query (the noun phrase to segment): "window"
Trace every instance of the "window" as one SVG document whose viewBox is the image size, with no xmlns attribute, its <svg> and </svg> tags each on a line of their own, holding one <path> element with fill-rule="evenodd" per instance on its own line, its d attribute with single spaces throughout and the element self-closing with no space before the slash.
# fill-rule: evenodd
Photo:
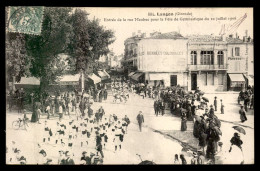
<svg viewBox="0 0 260 171">
<path fill-rule="evenodd" d="M 213 65 L 214 63 L 214 55 L 213 51 L 201 51 L 201 65 Z"/>
<path fill-rule="evenodd" d="M 197 65 L 197 52 L 195 51 L 191 51 L 191 65 Z"/>
<path fill-rule="evenodd" d="M 235 56 L 240 56 L 240 48 L 239 47 L 235 47 Z"/>
<path fill-rule="evenodd" d="M 224 65 L 224 55 L 223 51 L 218 51 L 217 57 L 218 61 L 218 65 Z"/>
</svg>

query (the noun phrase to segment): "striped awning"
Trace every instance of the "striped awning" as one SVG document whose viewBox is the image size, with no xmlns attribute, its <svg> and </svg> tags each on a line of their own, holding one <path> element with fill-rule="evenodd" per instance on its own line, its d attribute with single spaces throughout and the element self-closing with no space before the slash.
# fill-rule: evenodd
<svg viewBox="0 0 260 171">
<path fill-rule="evenodd" d="M 103 71 L 110 79 L 110 75 L 105 71 L 107 70 L 103 70 Z"/>
<path fill-rule="evenodd" d="M 144 74 L 145 73 L 135 73 L 135 74 L 131 76 L 131 78 L 137 81 L 140 79 L 138 78 Z"/>
<path fill-rule="evenodd" d="M 109 75 L 107 74 L 103 71 L 98 71 L 98 74 L 101 78 L 101 80 L 105 80 L 109 78 Z"/>
<path fill-rule="evenodd" d="M 89 79 L 93 80 L 94 84 L 96 84 L 100 82 L 101 82 L 101 78 L 96 75 L 93 73 L 91 74 L 89 74 L 88 77 Z"/>
<path fill-rule="evenodd" d="M 132 72 L 127 75 L 130 77 L 136 73 L 134 72 Z"/>
</svg>

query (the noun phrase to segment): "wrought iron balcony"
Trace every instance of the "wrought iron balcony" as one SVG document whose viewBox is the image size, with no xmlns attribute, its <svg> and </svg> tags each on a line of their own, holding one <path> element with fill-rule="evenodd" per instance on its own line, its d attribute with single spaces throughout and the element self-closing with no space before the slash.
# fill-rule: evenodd
<svg viewBox="0 0 260 171">
<path fill-rule="evenodd" d="M 196 65 L 188 64 L 188 70 L 192 71 L 205 70 L 227 70 L 228 68 L 228 64 L 220 65 L 217 64 L 213 65 L 200 65 L 202 64 Z"/>
</svg>

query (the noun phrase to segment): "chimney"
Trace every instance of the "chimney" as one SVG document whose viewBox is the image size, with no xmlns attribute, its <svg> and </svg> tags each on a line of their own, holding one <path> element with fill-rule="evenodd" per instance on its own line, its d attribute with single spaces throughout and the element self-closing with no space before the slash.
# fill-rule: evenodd
<svg viewBox="0 0 260 171">
<path fill-rule="evenodd" d="M 236 38 L 238 38 L 238 34 L 236 32 Z"/>
<path fill-rule="evenodd" d="M 146 33 L 143 33 L 142 36 L 142 38 L 145 38 L 146 37 Z"/>
</svg>

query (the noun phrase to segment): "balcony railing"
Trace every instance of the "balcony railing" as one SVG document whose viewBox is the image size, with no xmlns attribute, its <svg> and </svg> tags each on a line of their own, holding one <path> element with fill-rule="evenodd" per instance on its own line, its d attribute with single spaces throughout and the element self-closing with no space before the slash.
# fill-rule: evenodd
<svg viewBox="0 0 260 171">
<path fill-rule="evenodd" d="M 217 65 L 200 65 L 202 64 L 197 65 L 193 65 L 189 64 L 188 66 L 188 70 L 227 70 L 228 68 L 228 64 L 221 65 L 215 64 Z"/>
</svg>

